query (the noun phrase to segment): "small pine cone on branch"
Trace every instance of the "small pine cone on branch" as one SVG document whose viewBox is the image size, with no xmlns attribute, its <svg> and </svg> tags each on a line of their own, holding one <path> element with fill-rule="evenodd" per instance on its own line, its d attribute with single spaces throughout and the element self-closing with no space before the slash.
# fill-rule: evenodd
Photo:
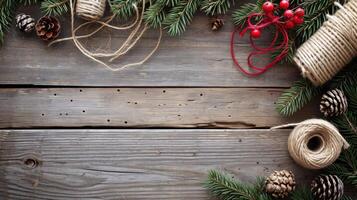
<svg viewBox="0 0 357 200">
<path fill-rule="evenodd" d="M 60 30 L 61 27 L 59 21 L 55 18 L 50 16 L 46 16 L 39 19 L 36 25 L 36 32 L 39 37 L 45 41 L 50 41 L 55 39 L 59 36 Z"/>
<path fill-rule="evenodd" d="M 339 200 L 342 198 L 344 191 L 344 185 L 340 178 L 338 176 L 334 175 L 322 175 L 317 177 L 312 181 L 311 185 L 311 189 L 312 193 L 316 200 Z"/>
<path fill-rule="evenodd" d="M 35 26 L 35 19 L 28 15 L 21 13 L 16 16 L 16 27 L 21 31 L 28 33 L 34 30 Z"/>
<path fill-rule="evenodd" d="M 282 170 L 280 171 L 274 171 L 271 175 L 267 177 L 266 182 L 266 186 L 265 188 L 266 192 L 276 198 L 286 198 L 291 192 L 295 190 L 295 184 L 296 186 L 295 177 L 292 171 Z"/>
<path fill-rule="evenodd" d="M 322 97 L 320 105 L 320 110 L 322 114 L 324 114 L 325 117 L 329 117 L 336 116 L 340 115 L 346 112 L 348 106 L 347 99 L 342 90 L 338 89 L 333 89 L 324 94 Z"/>
<path fill-rule="evenodd" d="M 211 27 L 212 31 L 216 31 L 220 29 L 224 24 L 224 23 L 223 19 L 217 17 L 213 19 L 211 23 Z"/>
</svg>

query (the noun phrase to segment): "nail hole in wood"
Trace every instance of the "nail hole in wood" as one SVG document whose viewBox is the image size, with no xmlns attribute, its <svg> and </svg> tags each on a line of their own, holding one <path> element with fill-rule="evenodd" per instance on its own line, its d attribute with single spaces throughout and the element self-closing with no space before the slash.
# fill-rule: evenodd
<svg viewBox="0 0 357 200">
<path fill-rule="evenodd" d="M 54 95 L 55 96 L 57 96 L 56 92 Z"/>
<path fill-rule="evenodd" d="M 126 124 L 129 122 L 125 121 L 123 122 Z"/>
<path fill-rule="evenodd" d="M 138 104 L 136 101 L 135 104 Z"/>
<path fill-rule="evenodd" d="M 166 93 L 166 90 L 163 90 L 163 93 Z"/>
<path fill-rule="evenodd" d="M 203 93 L 201 93 L 200 96 L 203 96 Z"/>
<path fill-rule="evenodd" d="M 40 161 L 39 163 L 38 159 L 34 158 L 26 158 L 24 161 L 24 165 L 29 168 L 33 169 L 39 166 L 40 165 Z"/>
<path fill-rule="evenodd" d="M 83 110 L 81 111 L 84 113 L 87 111 Z"/>
<path fill-rule="evenodd" d="M 120 89 L 117 89 L 117 92 L 120 92 Z"/>
<path fill-rule="evenodd" d="M 229 118 L 231 118 L 231 115 L 228 115 Z"/>
<path fill-rule="evenodd" d="M 72 98 L 70 101 L 71 102 L 73 102 Z"/>
<path fill-rule="evenodd" d="M 66 116 L 68 116 L 68 113 L 65 113 Z"/>
<path fill-rule="evenodd" d="M 60 116 L 62 116 L 62 113 L 59 113 Z"/>
<path fill-rule="evenodd" d="M 84 90 L 81 89 L 78 91 L 82 92 Z"/>
<path fill-rule="evenodd" d="M 43 116 L 44 116 L 44 113 L 40 114 Z"/>
<path fill-rule="evenodd" d="M 110 119 L 107 119 L 108 124 L 110 121 Z"/>
</svg>

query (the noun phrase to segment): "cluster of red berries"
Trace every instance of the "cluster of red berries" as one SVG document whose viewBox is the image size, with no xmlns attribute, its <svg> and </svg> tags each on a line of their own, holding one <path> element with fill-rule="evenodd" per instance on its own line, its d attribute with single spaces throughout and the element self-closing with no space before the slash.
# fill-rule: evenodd
<svg viewBox="0 0 357 200">
<path fill-rule="evenodd" d="M 298 25 L 302 24 L 304 21 L 303 16 L 304 18 L 305 13 L 304 9 L 300 8 L 295 9 L 295 11 L 294 11 L 290 9 L 289 8 L 290 5 L 289 0 L 281 0 L 279 4 L 279 8 L 283 10 L 285 10 L 283 14 L 285 21 L 283 22 L 286 29 L 291 29 Z M 274 16 L 274 10 L 275 8 L 273 3 L 269 1 L 268 1 L 263 4 L 262 8 L 268 17 L 271 16 L 275 17 Z M 251 31 L 251 37 L 255 38 L 259 38 L 261 36 L 261 32 L 259 29 L 255 29 Z"/>
</svg>

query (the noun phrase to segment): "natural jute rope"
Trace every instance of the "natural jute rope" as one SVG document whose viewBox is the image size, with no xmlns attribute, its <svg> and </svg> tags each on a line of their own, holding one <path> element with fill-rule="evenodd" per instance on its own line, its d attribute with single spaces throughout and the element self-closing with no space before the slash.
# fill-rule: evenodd
<svg viewBox="0 0 357 200">
<path fill-rule="evenodd" d="M 85 19 L 96 20 L 100 19 L 103 15 L 105 10 L 106 2 L 106 0 L 77 0 L 76 8 L 76 12 L 78 16 L 85 18 Z"/>
<path fill-rule="evenodd" d="M 357 55 L 357 0 L 351 0 L 343 6 L 336 2 L 334 4 L 340 8 L 333 16 L 328 15 L 328 19 L 316 33 L 312 36 L 303 44 L 298 49 L 293 59 L 302 72 L 302 75 L 307 78 L 316 86 L 322 85 L 333 77 Z"/>
<path fill-rule="evenodd" d="M 108 58 L 110 63 L 111 62 L 124 55 L 132 49 L 142 37 L 144 33 L 149 29 L 148 25 L 143 23 L 144 12 L 145 10 L 146 0 L 141 0 L 142 7 L 141 13 L 136 5 L 133 5 L 135 9 L 136 15 L 135 21 L 131 24 L 122 27 L 116 26 L 109 24 L 115 17 L 115 15 L 110 16 L 109 18 L 103 21 L 95 20 L 86 22 L 76 27 L 75 28 L 74 9 L 75 0 L 69 0 L 70 4 L 71 14 L 71 24 L 72 36 L 70 37 L 59 39 L 49 43 L 49 46 L 62 41 L 72 40 L 78 49 L 86 56 L 92 60 L 98 63 L 103 65 L 112 71 L 117 71 L 122 70 L 128 67 L 140 65 L 146 62 L 156 51 L 159 47 L 161 41 L 162 35 L 162 28 L 159 29 L 159 34 L 157 42 L 155 46 L 152 51 L 147 54 L 143 59 L 133 63 L 130 63 L 120 67 L 113 67 L 99 59 L 104 58 Z M 127 38 L 124 42 L 118 49 L 111 52 L 101 53 L 93 52 L 87 49 L 78 39 L 88 38 L 92 36 L 104 28 L 105 27 L 115 30 L 126 30 L 133 29 Z M 77 32 L 82 28 L 93 23 L 100 24 L 101 26 L 88 34 L 82 35 L 77 35 Z"/>
<path fill-rule="evenodd" d="M 318 119 L 311 119 L 295 124 L 289 124 L 275 127 L 271 128 L 274 129 L 295 126 L 288 139 L 288 150 L 291 156 L 295 161 L 295 162 L 304 167 L 310 169 L 320 169 L 328 166 L 332 164 L 339 156 L 343 147 L 345 149 L 349 148 L 349 145 L 345 139 L 341 135 L 336 127 L 330 123 L 324 120 Z"/>
</svg>

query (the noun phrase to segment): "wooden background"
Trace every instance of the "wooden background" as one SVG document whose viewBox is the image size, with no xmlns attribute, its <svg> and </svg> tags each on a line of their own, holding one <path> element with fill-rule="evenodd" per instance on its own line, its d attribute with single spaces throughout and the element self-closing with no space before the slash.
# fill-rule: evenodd
<svg viewBox="0 0 357 200">
<path fill-rule="evenodd" d="M 275 170 L 286 169 L 295 171 L 299 183 L 308 182 L 315 173 L 298 167 L 290 158 L 287 151 L 287 138 L 290 130 L 270 131 L 268 127 L 318 116 L 316 104 L 312 104 L 291 118 L 282 118 L 275 110 L 275 102 L 282 91 L 299 78 L 299 72 L 294 66 L 281 64 L 258 78 L 245 77 L 233 67 L 229 52 L 229 39 L 232 28 L 229 16 L 225 16 L 226 24 L 220 32 L 211 32 L 208 18 L 199 13 L 183 36 L 175 38 L 165 35 L 160 48 L 146 64 L 113 73 L 84 57 L 70 41 L 49 47 L 33 35 L 25 35 L 12 28 L 0 53 L 0 192 L 1 199 L 44 199 L 48 200 L 91 199 L 193 199 L 197 200 L 211 199 L 202 185 L 209 169 L 221 169 L 232 173 L 241 180 L 252 181 L 258 175 L 265 176 Z M 140 59 L 152 48 L 158 35 L 156 29 L 145 34 L 139 45 L 116 65 Z M 248 40 L 244 38 L 236 43 L 238 60 L 244 62 L 250 50 Z M 108 31 L 86 42 L 94 48 L 107 45 Z M 110 36 L 113 49 L 128 34 L 113 32 Z M 63 37 L 69 33 L 68 18 L 63 18 Z M 36 13 L 37 8 L 20 9 L 29 13 Z M 267 36 L 258 42 L 265 45 L 268 41 Z M 257 64 L 263 64 L 264 60 L 258 60 Z"/>
</svg>

